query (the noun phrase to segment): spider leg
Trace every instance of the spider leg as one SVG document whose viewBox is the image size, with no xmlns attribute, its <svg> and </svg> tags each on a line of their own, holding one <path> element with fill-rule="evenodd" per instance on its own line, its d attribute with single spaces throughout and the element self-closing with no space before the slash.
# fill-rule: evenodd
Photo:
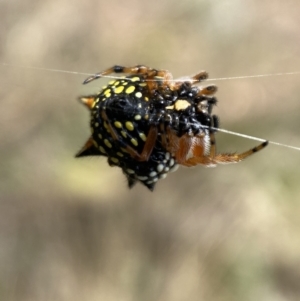
<svg viewBox="0 0 300 301">
<path fill-rule="evenodd" d="M 133 158 L 139 161 L 147 161 L 149 158 L 152 152 L 155 145 L 158 133 L 156 126 L 151 126 L 148 133 L 142 152 L 140 154 L 133 148 L 127 144 L 126 145 L 122 145 L 131 156 Z M 118 134 L 111 124 L 104 110 L 102 112 L 101 116 L 103 119 L 107 124 L 107 129 L 111 135 L 114 140 L 120 142 L 120 138 Z"/>
<path fill-rule="evenodd" d="M 184 135 L 181 137 L 179 137 L 169 128 L 168 127 L 166 132 L 167 134 L 166 136 L 168 139 L 167 145 L 163 145 L 176 159 L 177 164 L 185 165 L 186 160 L 187 162 L 187 158 L 189 155 L 189 153 L 193 146 L 193 138 L 195 138 L 188 135 Z M 164 140 L 161 141 L 164 143 Z"/>
<path fill-rule="evenodd" d="M 146 66 L 140 65 L 139 65 L 132 67 L 127 67 L 116 65 L 112 67 L 101 72 L 95 74 L 87 78 L 82 84 L 86 84 L 94 80 L 102 77 L 103 76 L 108 75 L 113 73 L 117 73 L 136 74 L 147 75 L 147 78 L 161 77 L 165 80 L 172 78 L 171 73 L 165 70 L 157 70 Z"/>
<path fill-rule="evenodd" d="M 266 147 L 268 145 L 268 141 L 265 141 L 259 145 L 242 153 L 239 154 L 233 153 L 226 154 L 226 153 L 216 155 L 213 159 L 212 157 L 214 163 L 219 164 L 236 163 L 241 161 L 245 159 L 250 156 Z"/>
<path fill-rule="evenodd" d="M 201 87 L 200 86 L 199 91 L 197 94 L 197 96 L 209 96 L 215 94 L 217 91 L 217 86 L 215 85 L 210 85 L 205 87 Z"/>
<path fill-rule="evenodd" d="M 184 81 L 185 82 L 190 82 L 191 84 L 198 83 L 207 79 L 208 77 L 208 73 L 206 71 L 202 71 L 186 79 L 184 77 L 184 80 L 181 79 L 181 80 L 176 81 L 170 85 L 174 88 L 172 89 L 177 89 L 181 87 Z"/>
<path fill-rule="evenodd" d="M 197 83 L 207 79 L 208 77 L 208 73 L 206 71 L 202 71 L 194 75 L 190 78 L 193 82 L 193 83 Z"/>
<path fill-rule="evenodd" d="M 168 137 L 166 133 L 166 129 L 164 124 L 162 122 L 160 125 L 161 139 L 161 141 L 163 148 L 167 149 L 168 143 Z"/>
</svg>

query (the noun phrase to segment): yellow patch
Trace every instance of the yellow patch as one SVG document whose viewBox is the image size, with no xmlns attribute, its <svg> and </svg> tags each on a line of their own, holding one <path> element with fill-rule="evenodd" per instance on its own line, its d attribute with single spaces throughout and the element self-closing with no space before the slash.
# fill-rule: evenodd
<svg viewBox="0 0 300 301">
<path fill-rule="evenodd" d="M 117 154 L 119 157 L 123 157 L 124 156 L 121 152 L 117 152 Z"/>
<path fill-rule="evenodd" d="M 100 152 L 104 153 L 105 155 L 106 153 L 105 149 L 101 146 L 99 148 Z"/>
<path fill-rule="evenodd" d="M 109 82 L 109 85 L 113 85 L 115 82 L 115 80 L 113 80 Z"/>
<path fill-rule="evenodd" d="M 126 132 L 122 130 L 121 133 L 121 135 L 125 138 L 127 138 L 127 133 Z"/>
<path fill-rule="evenodd" d="M 118 121 L 115 121 L 114 124 L 116 128 L 122 128 L 122 123 Z"/>
<path fill-rule="evenodd" d="M 121 93 L 124 89 L 124 86 L 120 86 L 118 87 L 113 91 L 116 93 L 117 94 Z"/>
<path fill-rule="evenodd" d="M 134 126 L 132 122 L 128 121 L 125 123 L 126 128 L 130 131 L 133 131 L 134 130 Z"/>
<path fill-rule="evenodd" d="M 140 78 L 138 77 L 134 77 L 130 79 L 132 80 L 130 81 L 135 82 L 140 81 Z"/>
<path fill-rule="evenodd" d="M 117 163 L 115 164 L 119 163 L 119 160 L 117 158 L 113 157 L 111 157 L 110 160 L 115 163 Z"/>
<path fill-rule="evenodd" d="M 110 97 L 111 95 L 111 91 L 112 90 L 108 89 L 104 91 L 104 95 L 107 97 Z"/>
<path fill-rule="evenodd" d="M 174 105 L 175 109 L 175 110 L 180 111 L 180 110 L 184 110 L 190 106 L 192 105 L 186 100 L 180 100 L 180 99 L 176 101 Z"/>
<path fill-rule="evenodd" d="M 134 118 L 136 120 L 141 120 L 142 116 L 141 118 L 141 115 L 137 114 L 139 115 L 135 115 Z"/>
<path fill-rule="evenodd" d="M 108 139 L 104 139 L 104 143 L 107 147 L 112 148 L 112 145 Z"/>
<path fill-rule="evenodd" d="M 135 87 L 133 86 L 129 86 L 126 90 L 125 92 L 128 94 L 131 94 L 133 91 L 134 93 Z"/>
<path fill-rule="evenodd" d="M 130 140 L 131 142 L 134 146 L 138 146 L 138 141 L 135 139 L 133 138 Z"/>
<path fill-rule="evenodd" d="M 139 136 L 141 139 L 142 140 L 145 142 L 147 138 L 145 134 L 143 133 L 139 133 Z"/>
</svg>

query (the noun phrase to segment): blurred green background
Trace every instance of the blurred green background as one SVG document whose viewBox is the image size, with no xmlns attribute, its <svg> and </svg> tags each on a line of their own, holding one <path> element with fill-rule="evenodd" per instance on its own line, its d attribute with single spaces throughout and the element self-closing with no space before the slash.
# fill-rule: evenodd
<svg viewBox="0 0 300 301">
<path fill-rule="evenodd" d="M 74 159 L 74 155 L 89 136 L 89 112 L 75 100 L 80 94 L 96 92 L 107 80 L 103 79 L 84 87 L 80 84 L 88 76 L 26 68 L 32 67 L 57 69 L 92 74 L 116 64 L 128 66 L 142 64 L 171 71 L 175 77 L 193 74 L 204 69 L 214 78 L 296 71 L 300 71 L 300 0 L 245 1 L 227 0 L 202 1 L 198 0 L 127 1 L 31 0 L 25 1 L 1 0 L 0 5 L 0 91 L 1 99 L 0 122 L 1 152 L 0 187 L 0 301 L 41 300 L 169 301 L 252 300 L 269 301 L 300 300 L 300 152 L 272 145 L 240 164 L 207 169 L 200 166 L 192 169 L 182 168 L 158 183 L 153 194 L 140 185 L 129 191 L 120 169 L 108 167 L 105 158 Z M 218 105 L 213 112 L 220 116 L 222 128 L 280 142 L 299 146 L 300 76 L 295 75 L 208 82 L 218 84 Z M 219 133 L 217 139 L 219 152 L 242 151 L 260 143 Z"/>
</svg>

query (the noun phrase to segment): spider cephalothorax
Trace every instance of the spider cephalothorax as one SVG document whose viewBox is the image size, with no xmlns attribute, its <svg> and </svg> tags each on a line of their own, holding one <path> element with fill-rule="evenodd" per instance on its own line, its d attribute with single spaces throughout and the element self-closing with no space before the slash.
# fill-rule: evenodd
<svg viewBox="0 0 300 301">
<path fill-rule="evenodd" d="M 106 156 L 110 166 L 119 166 L 127 178 L 130 188 L 139 180 L 152 191 L 158 180 L 166 177 L 167 173 L 175 170 L 179 165 L 192 166 L 199 164 L 207 166 L 214 166 L 219 163 L 233 163 L 238 162 L 267 146 L 267 141 L 252 149 L 240 154 L 216 154 L 215 139 L 214 134 L 218 126 L 218 118 L 212 114 L 212 109 L 217 100 L 212 96 L 217 88 L 213 85 L 202 87 L 194 85 L 207 78 L 207 73 L 203 71 L 185 80 L 172 81 L 172 75 L 168 71 L 149 68 L 144 66 L 127 67 L 115 66 L 105 71 L 94 75 L 86 79 L 84 84 L 111 73 L 124 73 L 128 75 L 112 81 L 97 94 L 80 98 L 82 102 L 91 110 L 91 136 L 76 157 L 89 156 Z"/>
</svg>

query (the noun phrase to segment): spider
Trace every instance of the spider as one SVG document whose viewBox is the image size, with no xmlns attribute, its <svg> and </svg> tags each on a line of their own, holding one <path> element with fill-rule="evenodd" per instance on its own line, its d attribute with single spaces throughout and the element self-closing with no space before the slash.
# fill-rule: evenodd
<svg viewBox="0 0 300 301">
<path fill-rule="evenodd" d="M 216 153 L 215 133 L 219 125 L 219 118 L 211 113 L 217 99 L 213 96 L 217 89 L 215 85 L 202 87 L 196 85 L 207 78 L 208 74 L 204 70 L 185 80 L 174 81 L 171 73 L 165 70 L 160 70 L 140 65 L 132 67 L 125 67 L 117 65 L 87 78 L 82 84 L 86 84 L 105 75 L 113 73 L 123 73 L 127 75 L 109 82 L 98 94 L 80 97 L 81 102 L 91 111 L 91 135 L 81 150 L 77 153 L 75 157 L 92 156 L 106 156 L 110 166 L 117 166 L 121 168 L 127 179 L 130 189 L 136 182 L 140 182 L 153 191 L 157 181 L 166 177 L 168 173 L 176 170 L 179 165 L 188 166 L 194 166 L 199 164 L 210 167 L 226 163 L 237 163 L 262 149 L 268 145 L 268 141 L 242 153 Z"/>
</svg>

